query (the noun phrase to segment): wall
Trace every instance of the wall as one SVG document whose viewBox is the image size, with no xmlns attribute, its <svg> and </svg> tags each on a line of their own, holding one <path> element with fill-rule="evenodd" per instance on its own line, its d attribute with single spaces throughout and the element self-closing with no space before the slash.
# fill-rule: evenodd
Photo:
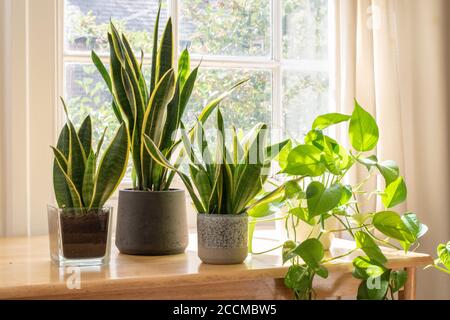
<svg viewBox="0 0 450 320">
<path fill-rule="evenodd" d="M 4 153 L 3 149 L 4 141 L 3 135 L 4 127 L 4 116 L 3 118 L 4 110 L 4 77 L 5 59 L 4 55 L 5 25 L 5 0 L 0 0 L 0 236 L 4 235 L 4 216 L 3 214 L 4 210 L 3 206 L 4 202 L 3 199 L 4 199 L 3 195 L 4 191 L 3 180 L 2 178 L 4 173 L 3 170 L 3 162 Z"/>
<path fill-rule="evenodd" d="M 3 127 L 1 150 L 3 165 L 2 179 L 3 187 L 1 219 L 5 235 L 32 235 L 47 233 L 46 204 L 51 201 L 52 192 L 51 185 L 51 154 L 48 146 L 54 144 L 56 116 L 56 68 L 57 64 L 56 45 L 56 0 L 1 0 L 4 17 L 4 49 L 2 53 L 6 61 L 2 69 L 5 87 L 2 95 L 3 107 L 1 116 Z"/>
</svg>

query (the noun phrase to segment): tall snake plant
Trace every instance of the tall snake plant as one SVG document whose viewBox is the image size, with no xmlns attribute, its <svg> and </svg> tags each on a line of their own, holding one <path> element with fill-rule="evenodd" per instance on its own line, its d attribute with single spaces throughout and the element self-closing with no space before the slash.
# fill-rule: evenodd
<svg viewBox="0 0 450 320">
<path fill-rule="evenodd" d="M 136 57 L 125 35 L 119 33 L 114 24 L 110 22 L 110 31 L 108 35 L 110 50 L 110 73 L 106 68 L 96 53 L 92 51 L 92 59 L 107 85 L 113 97 L 112 107 L 116 116 L 120 123 L 124 123 L 131 144 L 130 148 L 133 164 L 133 180 L 134 188 L 140 190 L 168 190 L 175 174 L 151 159 L 144 145 L 144 135 L 148 135 L 155 143 L 160 152 L 168 159 L 174 157 L 176 148 L 180 143 L 175 134 L 180 127 L 181 121 L 195 84 L 199 68 L 197 65 L 191 72 L 189 51 L 186 49 L 181 53 L 176 72 L 173 63 L 173 44 L 172 23 L 170 17 L 162 34 L 162 38 L 158 47 L 158 28 L 161 8 L 161 4 L 155 21 L 150 84 L 146 82 L 142 70 L 144 56 L 142 50 L 140 62 Z M 198 118 L 200 122 L 204 122 L 219 103 L 237 86 L 243 82 L 243 80 L 215 99 L 204 108 Z M 176 160 L 174 166 L 178 167 L 182 161 Z"/>
<path fill-rule="evenodd" d="M 221 214 L 240 214 L 257 205 L 267 198 L 254 199 L 260 193 L 268 177 L 271 161 L 288 141 L 286 141 L 267 147 L 267 125 L 262 123 L 257 125 L 240 141 L 234 127 L 232 131 L 232 149 L 227 148 L 223 118 L 219 109 L 217 115 L 217 134 L 215 154 L 211 154 L 205 135 L 203 127 L 200 123 L 191 137 L 184 131 L 182 137 L 185 151 L 189 159 L 189 176 L 173 167 L 170 163 L 158 149 L 156 144 L 149 136 L 145 136 L 146 146 L 153 159 L 161 165 L 178 173 L 186 186 L 198 213 Z M 194 151 L 196 145 L 199 152 Z M 200 158 L 195 154 L 200 153 Z"/>
<path fill-rule="evenodd" d="M 77 131 L 70 119 L 63 100 L 64 107 L 67 117 L 67 121 L 60 133 L 56 147 L 51 147 L 54 155 L 53 177 L 55 196 L 59 208 L 76 208 L 89 209 L 101 208 L 118 186 L 126 170 L 128 159 L 129 144 L 124 124 L 118 128 L 112 140 L 100 158 L 100 152 L 104 139 L 106 128 L 96 148 L 92 147 L 92 124 L 90 116 L 86 117 Z"/>
</svg>

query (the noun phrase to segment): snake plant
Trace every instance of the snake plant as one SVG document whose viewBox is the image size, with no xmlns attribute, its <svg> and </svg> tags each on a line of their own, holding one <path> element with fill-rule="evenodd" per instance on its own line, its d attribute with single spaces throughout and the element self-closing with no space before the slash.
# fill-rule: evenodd
<svg viewBox="0 0 450 320">
<path fill-rule="evenodd" d="M 169 159 L 173 156 L 180 141 L 174 133 L 180 128 L 181 121 L 195 84 L 199 68 L 197 65 L 191 72 L 189 51 L 186 49 L 181 53 L 176 71 L 173 62 L 173 44 L 172 23 L 169 17 L 158 47 L 158 28 L 161 8 L 160 4 L 155 23 L 150 84 L 147 83 L 142 71 L 143 61 L 143 51 L 139 61 L 135 55 L 126 36 L 118 31 L 111 21 L 108 36 L 110 51 L 109 73 L 96 53 L 92 51 L 92 59 L 107 85 L 113 97 L 112 105 L 114 112 L 120 123 L 124 123 L 131 144 L 130 148 L 133 164 L 133 180 L 134 188 L 140 190 L 168 190 L 175 174 L 151 159 L 144 145 L 144 135 L 148 135 L 155 143 L 157 147 L 165 157 Z M 242 81 L 204 107 L 198 118 L 200 122 L 204 122 L 219 103 Z M 176 161 L 174 166 L 178 167 L 181 161 Z"/>
<path fill-rule="evenodd" d="M 243 140 L 239 139 L 235 127 L 232 131 L 232 148 L 227 148 L 225 144 L 226 139 L 222 114 L 217 110 L 217 134 L 215 154 L 211 154 L 203 127 L 200 122 L 192 135 L 188 135 L 184 130 L 182 134 L 182 139 L 184 146 L 184 150 L 189 159 L 189 176 L 173 167 L 158 149 L 156 144 L 149 136 L 145 136 L 146 147 L 153 159 L 161 165 L 178 173 L 190 194 L 194 205 L 198 213 L 221 214 L 241 214 L 267 198 L 255 200 L 255 197 L 263 191 L 263 186 L 268 177 L 271 161 L 286 144 L 287 140 L 268 147 L 266 143 L 267 125 L 262 123 L 255 126 Z M 199 152 L 194 151 L 196 145 Z M 199 158 L 195 153 L 201 154 Z"/>
<path fill-rule="evenodd" d="M 54 190 L 57 203 L 60 208 L 101 208 L 118 186 L 126 170 L 128 159 L 129 144 L 124 124 L 118 128 L 111 142 L 100 157 L 100 152 L 106 129 L 95 150 L 92 145 L 92 124 L 90 116 L 86 117 L 77 131 L 69 117 L 63 100 L 64 107 L 67 117 L 67 122 L 61 130 L 56 147 L 51 147 L 54 154 L 53 176 Z"/>
</svg>

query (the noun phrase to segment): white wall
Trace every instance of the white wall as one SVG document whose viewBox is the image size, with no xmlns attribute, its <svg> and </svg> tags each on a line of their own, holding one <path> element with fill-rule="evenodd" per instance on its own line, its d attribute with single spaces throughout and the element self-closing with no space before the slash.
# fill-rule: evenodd
<svg viewBox="0 0 450 320">
<path fill-rule="evenodd" d="M 47 232 L 46 204 L 51 201 L 52 194 L 51 181 L 51 156 L 49 145 L 54 144 L 56 116 L 56 70 L 57 66 L 56 33 L 56 0 L 0 0 L 5 34 L 2 38 L 4 42 L 4 48 L 1 52 L 6 60 L 1 72 L 5 86 L 2 96 L 3 108 L 1 115 L 3 134 L 1 138 L 1 152 L 3 164 L 1 198 L 3 200 L 0 213 L 4 235 L 30 235 L 43 234 Z"/>
</svg>

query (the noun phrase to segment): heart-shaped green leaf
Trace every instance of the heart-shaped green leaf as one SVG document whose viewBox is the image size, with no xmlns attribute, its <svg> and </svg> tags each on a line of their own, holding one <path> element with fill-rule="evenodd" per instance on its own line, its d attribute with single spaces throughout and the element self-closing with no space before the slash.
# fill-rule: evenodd
<svg viewBox="0 0 450 320">
<path fill-rule="evenodd" d="M 370 235 L 363 231 L 358 231 L 355 233 L 355 237 L 356 243 L 358 248 L 362 249 L 364 252 L 370 259 L 375 261 L 381 264 L 383 264 L 387 262 L 386 258 L 382 252 L 379 247 L 371 237 Z"/>
<path fill-rule="evenodd" d="M 302 258 L 302 259 L 312 270 L 317 271 L 320 267 L 320 263 L 323 258 L 324 254 L 323 247 L 320 241 L 314 238 L 311 238 L 304 241 L 299 245 L 295 248 L 294 252 Z"/>
<path fill-rule="evenodd" d="M 331 210 L 336 207 L 339 203 L 342 197 L 342 188 L 340 184 L 335 184 L 330 187 L 326 189 L 322 183 L 315 181 L 309 184 L 306 191 L 307 203 L 309 213 L 309 217 L 312 217 L 323 214 Z"/>
<path fill-rule="evenodd" d="M 396 293 L 397 292 L 403 287 L 406 282 L 407 278 L 407 272 L 403 270 L 398 270 L 400 271 L 392 271 L 390 275 L 390 281 L 392 289 L 392 293 Z"/>
<path fill-rule="evenodd" d="M 285 263 L 297 255 L 294 250 L 297 246 L 297 245 L 294 241 L 290 240 L 284 242 L 282 249 L 282 254 L 283 264 Z"/>
<path fill-rule="evenodd" d="M 406 251 L 416 240 L 416 238 L 402 220 L 400 216 L 396 212 L 390 211 L 383 211 L 375 214 L 372 222 L 375 228 L 387 236 L 401 241 Z"/>
<path fill-rule="evenodd" d="M 440 261 L 450 272 L 450 241 L 446 243 L 448 244 L 439 244 L 438 248 L 437 249 L 437 253 Z"/>
<path fill-rule="evenodd" d="M 367 257 L 357 256 L 353 261 L 353 265 L 355 268 L 354 275 L 357 275 L 357 278 L 364 279 L 366 279 L 370 277 L 375 278 L 381 276 L 387 269 L 375 261 L 372 260 Z"/>
<path fill-rule="evenodd" d="M 399 177 L 394 181 L 387 186 L 382 197 L 382 201 L 385 207 L 387 208 L 391 208 L 405 201 L 407 196 L 407 188 L 405 183 L 402 177 Z"/>
<path fill-rule="evenodd" d="M 283 172 L 291 175 L 310 176 L 319 176 L 323 174 L 325 170 L 325 165 L 321 161 L 321 151 L 314 146 L 310 145 L 299 145 L 290 152 L 287 159 L 287 164 L 283 171 Z"/>
<path fill-rule="evenodd" d="M 379 132 L 378 127 L 373 117 L 359 105 L 355 99 L 355 107 L 350 120 L 349 131 L 349 135 L 351 144 L 355 150 L 363 152 L 373 150 L 377 144 L 379 136 Z"/>
<path fill-rule="evenodd" d="M 289 269 L 284 278 L 284 282 L 287 288 L 298 290 L 302 291 L 309 288 L 312 282 L 312 276 L 307 267 L 306 266 L 292 265 Z"/>
<path fill-rule="evenodd" d="M 401 218 L 404 223 L 407 227 L 412 235 L 417 239 L 421 237 L 428 231 L 428 227 L 420 222 L 417 217 L 416 214 L 410 212 L 405 214 L 401 217 Z"/>
<path fill-rule="evenodd" d="M 385 272 L 382 276 L 374 278 L 372 277 L 362 281 L 358 289 L 357 300 L 384 300 L 388 291 L 389 285 L 389 272 Z"/>
<path fill-rule="evenodd" d="M 322 130 L 332 125 L 347 121 L 351 118 L 351 116 L 343 114 L 337 113 L 327 113 L 329 114 L 324 114 L 317 117 L 314 121 L 312 127 L 312 129 L 317 129 Z"/>
<path fill-rule="evenodd" d="M 391 160 L 387 160 L 380 163 L 377 163 L 376 166 L 384 178 L 385 180 L 386 186 L 390 185 L 393 182 L 399 177 L 399 168 L 398 166 L 395 162 Z"/>
</svg>

